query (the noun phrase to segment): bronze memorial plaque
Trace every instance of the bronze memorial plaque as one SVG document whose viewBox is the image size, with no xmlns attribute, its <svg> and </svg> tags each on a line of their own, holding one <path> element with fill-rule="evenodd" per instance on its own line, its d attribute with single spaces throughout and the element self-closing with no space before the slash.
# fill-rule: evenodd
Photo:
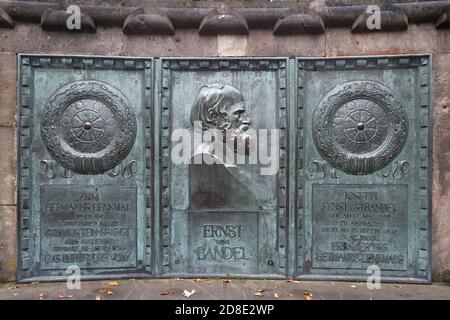
<svg viewBox="0 0 450 320">
<path fill-rule="evenodd" d="M 161 178 L 161 218 L 158 232 L 161 236 L 161 272 L 165 274 L 208 275 L 238 275 L 257 276 L 262 273 L 271 276 L 286 274 L 286 221 L 286 161 L 287 63 L 287 59 L 172 59 L 160 60 L 161 74 L 161 113 L 154 116 L 160 118 L 162 166 L 160 170 Z M 256 141 L 267 137 L 270 145 L 266 153 L 271 159 L 264 162 L 250 160 Z M 241 150 L 238 141 L 244 141 Z"/>
<path fill-rule="evenodd" d="M 320 59 L 300 59 L 297 65 L 299 129 L 297 135 L 299 142 L 298 158 L 300 163 L 298 181 L 301 190 L 298 196 L 298 274 L 299 278 L 340 279 L 365 279 L 376 272 L 383 280 L 419 282 L 430 282 L 430 195 L 431 152 L 430 147 L 430 71 L 431 59 L 428 55 L 367 57 Z"/>
<path fill-rule="evenodd" d="M 151 203 L 150 199 L 151 175 L 151 134 L 150 110 L 152 103 L 152 59 L 141 59 L 65 56 L 20 55 L 18 60 L 20 68 L 19 105 L 19 182 L 20 221 L 19 276 L 20 280 L 61 279 L 77 272 L 85 277 L 103 277 L 113 274 L 135 274 L 151 270 L 150 238 L 146 238 L 147 229 L 151 228 Z"/>
<path fill-rule="evenodd" d="M 86 278 L 129 277 L 199 277 L 203 276 L 359 280 L 377 273 L 383 281 L 430 282 L 431 84 L 431 55 L 321 58 L 151 58 L 19 55 L 18 112 L 18 173 L 19 251 L 18 276 L 21 281 L 61 280 L 77 269 Z"/>
</svg>

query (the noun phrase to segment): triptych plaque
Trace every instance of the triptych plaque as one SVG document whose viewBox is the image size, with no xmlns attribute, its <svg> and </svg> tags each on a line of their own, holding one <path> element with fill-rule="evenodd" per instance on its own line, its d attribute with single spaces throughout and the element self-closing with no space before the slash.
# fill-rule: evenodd
<svg viewBox="0 0 450 320">
<path fill-rule="evenodd" d="M 219 276 L 260 278 L 346 279 L 363 280 L 377 267 L 385 281 L 430 282 L 430 218 L 431 126 L 430 83 L 431 57 L 427 55 L 325 58 L 151 58 L 76 56 L 19 55 L 18 122 L 19 278 L 23 281 L 61 280 L 78 271 L 86 278 L 137 277 L 186 277 Z"/>
</svg>

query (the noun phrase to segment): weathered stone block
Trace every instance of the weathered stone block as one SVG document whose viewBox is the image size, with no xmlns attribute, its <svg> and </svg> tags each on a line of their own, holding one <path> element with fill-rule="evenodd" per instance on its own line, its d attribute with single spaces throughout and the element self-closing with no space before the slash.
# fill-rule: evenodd
<svg viewBox="0 0 450 320">
<path fill-rule="evenodd" d="M 450 33 L 436 30 L 432 24 L 417 25 L 413 24 L 409 26 L 407 31 L 389 32 L 370 32 L 358 34 L 347 32 L 336 28 L 328 29 L 325 34 L 326 40 L 327 56 L 335 56 L 374 55 L 389 54 L 412 53 L 441 53 L 450 52 Z"/>
<path fill-rule="evenodd" d="M 270 30 L 252 30 L 247 40 L 247 50 L 246 55 L 249 56 L 324 56 L 326 48 L 326 35 L 291 35 L 275 36 Z"/>
<path fill-rule="evenodd" d="M 433 205 L 432 212 L 432 251 L 433 273 L 435 275 L 444 274 L 446 270 L 450 270 L 450 252 L 449 248 L 450 240 L 450 159 L 450 132 L 448 124 L 450 123 L 450 97 L 448 93 L 450 86 L 450 54 L 439 54 L 434 56 L 434 81 L 433 142 L 433 196 L 432 201 Z"/>
<path fill-rule="evenodd" d="M 277 22 L 274 28 L 273 33 L 276 35 L 305 34 L 323 34 L 325 31 L 325 27 L 322 19 L 319 15 L 305 14 L 296 13 L 294 14 L 288 15 L 280 18 Z"/>
<path fill-rule="evenodd" d="M 231 12 L 221 12 L 220 10 L 205 17 L 199 27 L 199 34 L 202 35 L 234 34 L 248 34 L 248 26 L 246 21 L 244 17 L 239 14 Z"/>
<path fill-rule="evenodd" d="M 407 16 L 403 13 L 399 13 L 391 11 L 380 11 L 380 25 L 378 29 L 377 28 L 369 29 L 369 25 L 371 25 L 370 19 L 371 15 L 366 12 L 359 16 L 355 21 L 352 26 L 351 31 L 353 33 L 372 32 L 381 31 L 379 32 L 393 31 L 397 31 L 406 30 L 408 27 L 408 20 Z"/>
<path fill-rule="evenodd" d="M 436 28 L 441 29 L 445 28 L 449 28 L 450 26 L 450 10 L 446 11 L 448 12 L 443 13 L 440 17 L 436 22 Z"/>
<path fill-rule="evenodd" d="M 0 27 L 14 28 L 15 23 L 11 17 L 9 16 L 7 12 L 5 12 L 1 7 L 0 10 Z"/>
<path fill-rule="evenodd" d="M 243 35 L 218 35 L 218 56 L 245 56 L 247 49 L 247 36 Z"/>
<path fill-rule="evenodd" d="M 16 96 L 16 57 L 14 53 L 0 53 L 0 121 L 0 126 L 13 126 L 15 121 L 14 116 L 15 116 Z"/>
<path fill-rule="evenodd" d="M 163 34 L 172 35 L 175 33 L 173 24 L 163 13 L 159 12 L 145 14 L 141 13 L 135 14 L 130 15 L 125 21 L 123 27 L 123 32 L 127 34 Z"/>
<path fill-rule="evenodd" d="M 83 12 L 81 14 L 80 24 L 79 28 L 68 29 L 68 24 L 71 20 L 71 15 L 74 13 L 61 10 L 48 10 L 42 15 L 41 22 L 41 26 L 44 30 L 53 31 L 59 31 L 82 32 L 95 32 L 96 28 L 95 24 L 91 17 Z"/>
<path fill-rule="evenodd" d="M 11 205 L 16 204 L 16 146 L 15 129 L 12 127 L 0 127 L 0 205 Z"/>
<path fill-rule="evenodd" d="M 38 25 L 30 24 L 18 24 L 15 29 L 2 29 L 0 37 L 0 51 L 7 52 L 35 53 L 39 52 L 48 53 L 61 53 L 68 54 L 72 53 L 96 55 L 152 56 L 156 57 L 163 56 L 217 56 L 217 36 L 200 36 L 197 30 L 192 29 L 176 30 L 175 36 L 161 35 L 148 35 L 144 36 L 132 35 L 124 35 L 121 29 L 98 27 L 96 33 L 45 32 Z M 15 81 L 9 82 L 15 89 Z"/>
<path fill-rule="evenodd" d="M 0 206 L 0 277 L 0 281 L 12 281 L 16 279 L 16 265 L 17 261 L 16 257 L 17 253 L 16 228 L 16 206 Z"/>
</svg>

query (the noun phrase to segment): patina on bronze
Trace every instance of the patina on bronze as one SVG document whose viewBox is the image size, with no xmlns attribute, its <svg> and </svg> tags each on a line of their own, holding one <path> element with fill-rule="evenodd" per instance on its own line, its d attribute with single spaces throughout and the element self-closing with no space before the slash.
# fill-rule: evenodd
<svg viewBox="0 0 450 320">
<path fill-rule="evenodd" d="M 300 59 L 298 67 L 299 81 L 299 111 L 302 121 L 302 128 L 297 134 L 301 142 L 302 178 L 297 180 L 302 187 L 301 219 L 297 222 L 303 226 L 299 242 L 304 250 L 298 250 L 299 267 L 298 277 L 312 279 L 364 279 L 378 269 L 384 281 L 396 281 L 429 282 L 431 278 L 430 269 L 429 217 L 430 199 L 430 105 L 430 56 L 389 56 L 385 57 L 364 57 L 329 59 Z"/>
<path fill-rule="evenodd" d="M 79 270 L 83 277 L 102 277 L 114 275 L 137 275 L 151 269 L 151 256 L 146 249 L 150 244 L 145 236 L 147 228 L 151 227 L 151 202 L 146 198 L 145 190 L 151 186 L 151 168 L 147 164 L 151 145 L 147 144 L 151 130 L 149 118 L 152 93 L 150 88 L 146 89 L 144 82 L 151 82 L 152 59 L 134 59 L 91 57 L 21 55 L 19 61 L 21 80 L 19 159 L 20 167 L 20 224 L 19 279 L 27 281 L 64 279 Z"/>
<path fill-rule="evenodd" d="M 260 176 L 259 165 L 230 163 L 227 158 L 218 158 L 213 150 L 224 147 L 224 152 L 234 155 L 240 151 L 236 146 L 238 140 L 250 147 L 250 129 L 286 127 L 284 121 L 272 116 L 273 112 L 285 114 L 287 106 L 279 102 L 281 90 L 277 79 L 285 77 L 286 59 L 269 59 L 265 62 L 258 59 L 213 60 L 203 61 L 199 59 L 164 59 L 162 77 L 169 81 L 170 90 L 163 90 L 162 114 L 170 124 L 167 128 L 183 128 L 189 119 L 189 132 L 217 129 L 222 134 L 220 141 L 204 142 L 193 148 L 192 163 L 188 165 L 176 165 L 169 162 L 170 170 L 162 169 L 163 179 L 167 181 L 168 204 L 162 208 L 163 221 L 161 225 L 163 237 L 162 241 L 168 245 L 162 247 L 163 258 L 162 269 L 164 273 L 194 275 L 245 275 L 256 278 L 261 274 L 269 274 L 273 277 L 283 276 L 286 272 L 284 224 L 277 224 L 285 219 L 285 194 L 281 194 L 281 186 L 285 186 L 285 180 L 281 177 L 285 172 L 272 176 Z M 162 146 L 166 145 L 163 132 Z M 248 153 L 249 149 L 243 148 L 243 154 Z M 172 135 L 169 129 L 166 136 Z M 220 66 L 218 71 L 215 66 Z"/>
<path fill-rule="evenodd" d="M 114 57 L 19 55 L 18 110 L 18 173 L 19 247 L 18 276 L 21 281 L 66 280 L 66 268 L 79 267 L 84 278 L 137 277 L 189 277 L 210 276 L 231 277 L 366 280 L 368 268 L 379 268 L 383 281 L 430 282 L 431 80 L 431 55 L 321 58 L 172 58 L 149 59 Z M 251 148 L 252 130 L 278 128 L 277 145 L 279 169 L 274 175 L 260 175 L 261 164 L 240 164 L 217 158 L 214 149 L 216 140 L 203 142 L 190 150 L 187 158 L 208 157 L 217 160 L 214 164 L 172 162 L 173 132 L 180 128 L 190 134 L 215 129 L 226 134 L 219 141 L 234 155 L 248 155 L 249 148 L 236 149 L 236 141 L 246 141 Z"/>
</svg>

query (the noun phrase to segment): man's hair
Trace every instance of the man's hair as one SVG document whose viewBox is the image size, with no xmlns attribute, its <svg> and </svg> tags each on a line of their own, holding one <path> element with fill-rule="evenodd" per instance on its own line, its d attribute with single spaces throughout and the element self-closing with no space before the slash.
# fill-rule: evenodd
<svg viewBox="0 0 450 320">
<path fill-rule="evenodd" d="M 194 126 L 194 122 L 201 122 L 202 130 L 207 130 L 211 128 L 217 128 L 221 130 L 227 129 L 230 125 L 224 119 L 228 108 L 238 103 L 243 103 L 243 97 L 239 90 L 232 86 L 224 84 L 220 82 L 209 84 L 201 87 L 192 107 L 190 117 L 191 124 Z"/>
</svg>

